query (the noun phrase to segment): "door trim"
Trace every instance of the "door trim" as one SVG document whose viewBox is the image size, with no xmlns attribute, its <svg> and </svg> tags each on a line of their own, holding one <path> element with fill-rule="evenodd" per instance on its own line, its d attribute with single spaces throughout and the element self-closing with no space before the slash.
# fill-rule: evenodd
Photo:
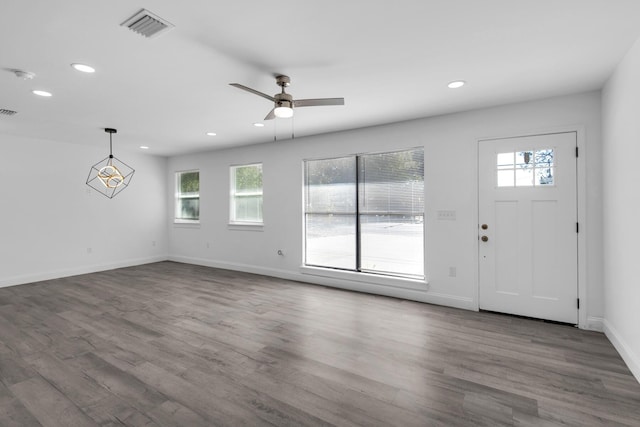
<svg viewBox="0 0 640 427">
<path fill-rule="evenodd" d="M 476 169 L 475 174 L 477 181 L 480 173 L 479 156 L 480 142 L 487 140 L 506 139 L 540 135 L 572 132 L 576 132 L 576 142 L 579 152 L 576 165 L 577 175 L 576 179 L 577 209 L 577 216 L 580 227 L 577 240 L 578 262 L 577 274 L 578 286 L 578 297 L 580 301 L 580 306 L 578 310 L 578 328 L 583 329 L 591 329 L 588 321 L 589 301 L 589 296 L 587 288 L 587 262 L 586 253 L 589 226 L 586 214 L 586 163 L 587 155 L 585 126 L 581 124 L 568 125 L 499 134 L 495 136 L 487 136 L 476 138 L 475 142 L 476 146 Z M 476 204 L 474 234 L 476 241 L 475 261 L 476 272 L 475 279 L 476 291 L 474 296 L 475 302 L 475 310 L 479 312 L 480 276 L 479 241 L 477 237 L 479 233 L 479 213 L 480 205 L 479 182 L 475 189 L 476 195 Z"/>
</svg>

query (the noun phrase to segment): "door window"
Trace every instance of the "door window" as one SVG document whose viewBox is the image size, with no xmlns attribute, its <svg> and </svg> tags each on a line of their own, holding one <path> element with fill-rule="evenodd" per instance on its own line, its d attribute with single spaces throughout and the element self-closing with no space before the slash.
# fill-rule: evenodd
<svg viewBox="0 0 640 427">
<path fill-rule="evenodd" d="M 496 165 L 497 187 L 530 187 L 555 186 L 554 178 L 555 174 L 554 151 L 551 147 L 546 149 L 534 149 L 530 150 L 498 153 L 496 156 Z"/>
</svg>

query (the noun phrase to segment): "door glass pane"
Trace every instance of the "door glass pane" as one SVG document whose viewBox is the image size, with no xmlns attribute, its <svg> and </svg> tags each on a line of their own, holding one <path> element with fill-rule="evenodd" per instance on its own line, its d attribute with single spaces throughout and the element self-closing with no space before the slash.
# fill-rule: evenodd
<svg viewBox="0 0 640 427">
<path fill-rule="evenodd" d="M 533 152 L 531 151 L 523 151 L 521 152 L 517 152 L 516 155 L 516 166 L 523 168 L 529 167 L 533 167 L 534 163 L 534 159 Z"/>
<path fill-rule="evenodd" d="M 329 267 L 352 270 L 356 268 L 356 215 L 306 214 L 306 265 Z"/>
<path fill-rule="evenodd" d="M 353 156 L 333 159 L 313 160 L 305 161 L 305 225 L 306 229 L 305 238 L 305 264 L 310 265 L 356 270 L 356 158 Z"/>
<path fill-rule="evenodd" d="M 422 277 L 424 273 L 423 227 L 424 205 L 424 151 L 420 149 L 398 152 L 364 155 L 359 158 L 359 216 L 361 231 L 361 270 L 401 275 Z"/>
<path fill-rule="evenodd" d="M 553 148 L 530 150 L 516 152 L 498 153 L 496 157 L 497 171 L 497 187 L 512 187 L 553 186 L 555 183 L 554 175 L 555 163 Z"/>
<path fill-rule="evenodd" d="M 502 169 L 509 168 L 513 169 L 514 167 L 514 152 L 510 152 L 506 153 L 499 153 L 497 156 L 497 165 L 498 169 Z"/>
<path fill-rule="evenodd" d="M 536 173 L 535 184 L 537 186 L 554 185 L 554 167 L 548 167 L 550 168 L 536 169 Z"/>
<path fill-rule="evenodd" d="M 356 209 L 355 178 L 355 157 L 341 158 L 309 161 L 305 162 L 306 168 L 306 198 L 305 203 L 307 212 L 339 213 L 355 213 Z"/>
<path fill-rule="evenodd" d="M 497 181 L 498 187 L 513 187 L 514 185 L 514 171 L 513 169 L 509 169 L 507 170 L 498 170 L 497 173 Z"/>
<path fill-rule="evenodd" d="M 545 166 L 549 167 L 554 166 L 554 149 L 545 149 L 543 150 L 536 150 L 535 159 L 536 167 Z"/>
<path fill-rule="evenodd" d="M 381 273 L 398 274 L 409 276 L 422 277 L 424 273 L 423 263 L 424 257 L 423 232 L 423 215 L 395 215 L 360 215 L 361 239 L 361 270 L 366 271 L 373 271 Z"/>
<path fill-rule="evenodd" d="M 533 186 L 533 168 L 531 167 L 522 168 L 518 167 L 515 171 L 515 178 L 517 187 L 526 186 Z"/>
<path fill-rule="evenodd" d="M 552 186 L 555 184 L 554 173 L 555 166 L 554 157 L 554 149 L 542 149 L 535 152 L 536 169 L 535 186 Z"/>
</svg>

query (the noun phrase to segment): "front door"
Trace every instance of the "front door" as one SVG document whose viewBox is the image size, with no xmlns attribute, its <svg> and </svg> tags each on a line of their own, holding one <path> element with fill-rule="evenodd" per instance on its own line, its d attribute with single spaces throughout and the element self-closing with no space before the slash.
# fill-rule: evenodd
<svg viewBox="0 0 640 427">
<path fill-rule="evenodd" d="M 576 132 L 559 133 L 479 141 L 479 309 L 526 316 L 574 324 L 578 323 L 577 243 Z"/>
</svg>

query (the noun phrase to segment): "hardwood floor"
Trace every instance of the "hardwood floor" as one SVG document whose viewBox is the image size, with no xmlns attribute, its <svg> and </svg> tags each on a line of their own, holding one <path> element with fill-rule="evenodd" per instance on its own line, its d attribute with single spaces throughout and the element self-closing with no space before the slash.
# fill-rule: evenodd
<svg viewBox="0 0 640 427">
<path fill-rule="evenodd" d="M 564 326 L 488 313 L 478 313 L 327 288 L 248 274 L 168 262 L 141 266 L 0 289 L 0 425 L 5 426 L 244 426 L 353 426 L 640 425 L 640 386 L 604 335 Z"/>
</svg>

